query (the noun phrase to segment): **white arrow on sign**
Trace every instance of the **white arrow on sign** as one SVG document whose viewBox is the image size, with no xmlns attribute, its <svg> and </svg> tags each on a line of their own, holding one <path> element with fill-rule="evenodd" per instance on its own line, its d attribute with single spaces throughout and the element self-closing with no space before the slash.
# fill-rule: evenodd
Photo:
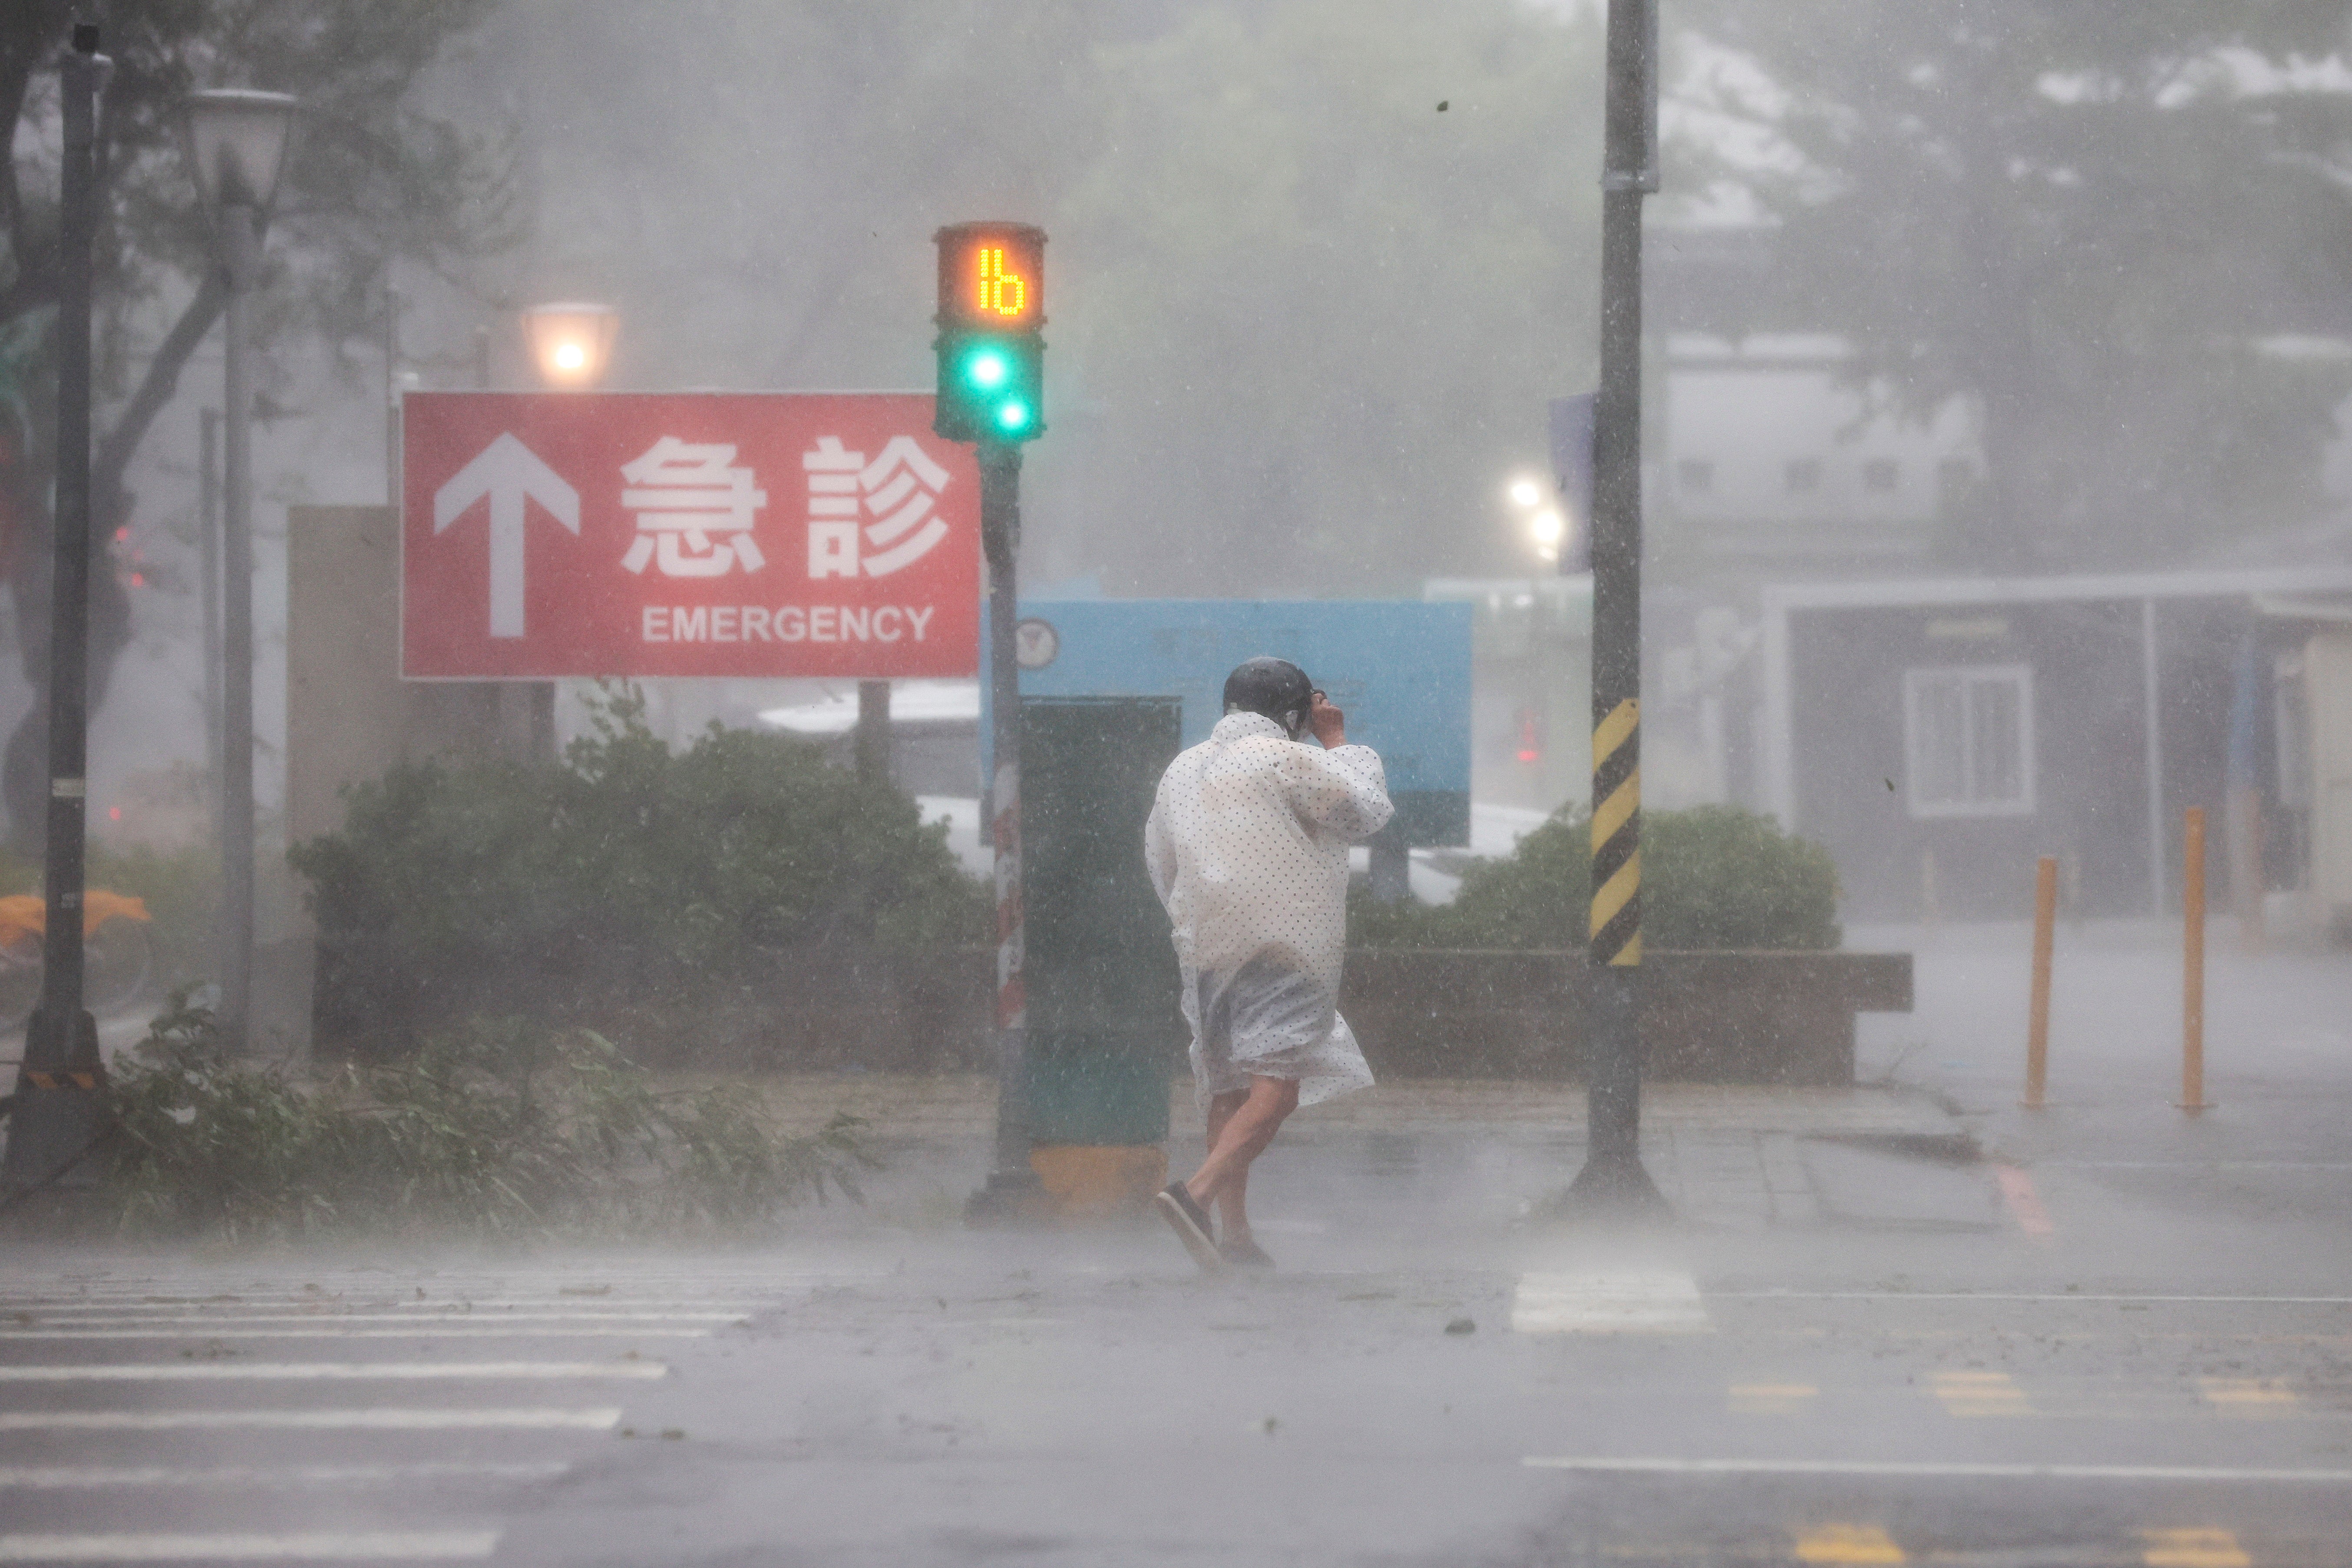
<svg viewBox="0 0 2352 1568">
<path fill-rule="evenodd" d="M 494 638 L 521 638 L 525 634 L 524 564 L 526 501 L 533 499 L 575 536 L 580 533 L 579 498 L 575 489 L 511 433 L 503 433 L 435 493 L 435 533 L 439 535 L 486 496 L 489 503 L 489 636 Z"/>
</svg>

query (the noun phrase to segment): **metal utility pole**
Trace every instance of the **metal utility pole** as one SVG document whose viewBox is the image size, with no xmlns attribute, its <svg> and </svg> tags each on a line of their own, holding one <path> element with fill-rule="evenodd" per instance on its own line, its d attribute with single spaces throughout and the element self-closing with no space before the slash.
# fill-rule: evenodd
<svg viewBox="0 0 2352 1568">
<path fill-rule="evenodd" d="M 865 782 L 887 784 L 892 775 L 891 713 L 891 682 L 887 679 L 859 680 L 857 687 L 857 711 L 853 741 L 855 773 Z"/>
<path fill-rule="evenodd" d="M 219 231 L 228 285 L 225 320 L 223 684 L 223 764 L 221 776 L 224 918 L 219 934 L 223 993 L 219 1024 L 232 1049 L 248 1046 L 256 918 L 256 806 L 254 775 L 253 664 L 254 660 L 251 433 L 253 405 L 249 348 L 249 298 L 259 269 L 258 212 L 249 204 L 224 201 L 219 209 Z"/>
<path fill-rule="evenodd" d="M 385 315 L 383 337 L 386 458 L 386 506 L 399 508 L 401 475 L 399 310 L 402 297 L 388 279 L 383 291 Z"/>
<path fill-rule="evenodd" d="M 41 1001 L 29 1024 L 13 1101 L 11 1125 L 0 1184 L 13 1194 L 54 1184 L 91 1184 L 97 1173 L 84 1160 L 101 1131 L 99 1089 L 104 1074 L 93 1021 L 83 1006 L 88 699 L 88 624 L 91 527 L 91 255 L 98 207 L 96 132 L 99 102 L 112 63 L 99 53 L 100 27 L 80 23 L 61 67 L 62 132 L 58 321 L 59 335 L 49 701 L 44 968 Z"/>
<path fill-rule="evenodd" d="M 982 441 L 976 449 L 982 478 L 982 547 L 989 572 L 988 646 L 992 766 L 990 792 L 997 919 L 997 1013 L 998 1121 L 992 1167 L 984 1186 L 971 1197 L 967 1215 L 975 1221 L 1015 1217 L 1033 1202 L 1041 1184 L 1030 1163 L 1031 1143 L 1026 1099 L 1027 1014 L 1025 998 L 1021 809 L 1022 719 L 1015 636 L 1019 618 L 1016 561 L 1020 530 L 1019 492 L 1022 450 L 1016 444 Z"/>
<path fill-rule="evenodd" d="M 208 408 L 200 411 L 199 512 L 205 712 L 208 791 L 217 811 L 223 756 L 222 722 L 220 504 L 220 411 Z"/>
<path fill-rule="evenodd" d="M 1600 384 L 1594 412 L 1591 568 L 1593 575 L 1591 861 L 1586 1064 L 1589 1099 L 1587 1162 L 1567 1194 L 1571 1211 L 1622 1215 L 1663 1210 L 1663 1200 L 1641 1163 L 1639 1152 L 1641 941 L 1639 761 L 1640 680 L 1642 236 L 1643 197 L 1657 189 L 1656 0 L 1611 0 L 1607 20 Z"/>
</svg>

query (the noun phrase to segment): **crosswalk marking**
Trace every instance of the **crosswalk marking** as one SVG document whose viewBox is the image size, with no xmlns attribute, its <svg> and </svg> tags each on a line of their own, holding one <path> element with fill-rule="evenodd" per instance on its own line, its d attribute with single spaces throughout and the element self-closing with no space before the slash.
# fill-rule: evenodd
<svg viewBox="0 0 2352 1568">
<path fill-rule="evenodd" d="M 0 1520 L 49 1496 L 98 1528 L 0 1531 L 0 1563 L 451 1563 L 491 1558 L 501 1538 L 483 1513 L 510 1489 L 561 1479 L 577 1457 L 467 1459 L 477 1446 L 574 1443 L 621 1429 L 621 1403 L 575 1405 L 669 1375 L 666 1361 L 639 1358 L 631 1342 L 701 1340 L 806 1300 L 812 1289 L 847 1282 L 838 1274 L 682 1276 L 630 1273 L 400 1277 L 373 1270 L 358 1275 L 16 1279 L 0 1300 L 0 1442 L 29 1446 L 0 1468 Z M 304 1491 L 417 1499 L 425 1507 L 384 1529 L 271 1524 L 253 1507 Z M 207 1463 L 234 1433 L 307 1437 L 312 1464 Z M 85 1400 L 135 1405 L 137 1390 L 169 1385 L 194 1408 L 22 1408 Z M 320 1408 L 222 1408 L 282 1389 L 294 1405 L 317 1397 Z M 236 1504 L 221 1529 L 177 1516 L 185 1507 Z M 121 1513 L 89 1515 L 110 1500 Z M 465 1407 L 487 1394 L 492 1407 Z"/>
<path fill-rule="evenodd" d="M 224 1329 L 204 1328 L 0 1330 L 0 1341 L 149 1341 L 259 1339 L 408 1339 L 572 1338 L 693 1339 L 712 1337 L 711 1328 L 645 1326 L 523 1328 L 490 1324 L 470 1325 L 421 1323 L 414 1327 L 348 1329 L 302 1328 L 266 1329 Z"/>
<path fill-rule="evenodd" d="M 516 1462 L 481 1461 L 261 1467 L 69 1466 L 0 1466 L 0 1489 L 35 1490 L 148 1487 L 271 1487 L 401 1485 L 436 1480 L 524 1482 L 556 1480 L 569 1472 L 571 1466 L 563 1461 Z"/>
<path fill-rule="evenodd" d="M 1510 1324 L 1517 1333 L 1632 1332 L 1709 1332 L 1713 1328 L 1694 1279 L 1686 1271 L 1667 1269 L 1589 1270 L 1571 1272 L 1529 1272 L 1517 1281 Z"/>
<path fill-rule="evenodd" d="M 68 1534 L 0 1534 L 0 1563 L 270 1561 L 446 1561 L 487 1558 L 497 1548 L 499 1531 L 320 1532 L 210 1534 L 145 1532 Z"/>
<path fill-rule="evenodd" d="M 1811 1409 L 1819 1391 L 1815 1385 L 1801 1384 L 1732 1384 L 1727 1391 L 1727 1409 L 1730 1414 L 1765 1415 L 1801 1415 Z"/>
<path fill-rule="evenodd" d="M 1950 1415 L 1969 1417 L 2024 1416 L 2035 1414 L 2030 1401 L 2007 1373 L 1982 1371 L 1945 1371 L 1932 1374 L 1931 1389 Z"/>
<path fill-rule="evenodd" d="M 2143 1530 L 2139 1533 L 2143 1545 L 2141 1562 L 2145 1568 L 2251 1568 L 2252 1560 L 2231 1531 L 2222 1529 L 2188 1528 Z"/>
<path fill-rule="evenodd" d="M 1589 1473 L 1746 1476 L 1835 1476 L 1936 1479 L 2063 1480 L 2105 1480 L 2120 1482 L 2256 1483 L 2342 1485 L 2352 1482 L 2352 1469 L 2130 1465 L 1736 1458 L 1694 1458 L 1676 1457 L 1532 1456 L 1522 1458 L 1523 1467 Z"/>
<path fill-rule="evenodd" d="M 595 1363 L 483 1362 L 479 1363 L 265 1363 L 203 1362 L 0 1366 L 0 1383 L 47 1383 L 89 1381 L 351 1380 L 436 1380 L 658 1379 L 667 1374 L 666 1363 L 644 1361 Z"/>
<path fill-rule="evenodd" d="M 1906 1560 L 1906 1554 L 1880 1526 L 1829 1522 L 1799 1534 L 1794 1552 L 1801 1563 L 1823 1564 L 1903 1564 Z"/>
<path fill-rule="evenodd" d="M 2198 1380 L 2203 1398 L 2227 1415 L 2258 1417 L 2297 1414 L 2301 1402 L 2300 1397 L 2284 1381 L 2273 1379 L 2201 1377 Z"/>
<path fill-rule="evenodd" d="M 460 1316 L 467 1314 L 546 1312 L 586 1318 L 623 1317 L 638 1311 L 656 1316 L 716 1315 L 733 1320 L 771 1309 L 774 1301 L 741 1301 L 730 1298 L 657 1299 L 614 1299 L 607 1303 L 562 1303 L 541 1298 L 457 1298 L 447 1300 L 397 1300 L 371 1298 L 349 1301 L 330 1298 L 292 1297 L 255 1300 L 92 1301 L 81 1299 L 37 1300 L 0 1298 L 0 1314 L 89 1317 L 236 1316 L 247 1310 L 321 1319 L 361 1313 L 413 1314 L 419 1316 Z"/>
<path fill-rule="evenodd" d="M 617 1425 L 622 1413 L 618 1407 L 477 1408 L 418 1408 L 373 1407 L 350 1410 L 257 1409 L 254 1410 L 0 1412 L 0 1432 L 83 1430 L 162 1431 L 188 1429 L 421 1430 L 482 1429 L 569 1429 L 608 1430 Z"/>
<path fill-rule="evenodd" d="M 745 1321 L 745 1313 L 720 1311 L 516 1311 L 476 1312 L 467 1309 L 444 1307 L 425 1310 L 351 1310 L 269 1313 L 228 1312 L 103 1314 L 79 1310 L 12 1314 L 15 1320 L 53 1328 L 118 1328 L 218 1324 L 295 1324 L 413 1322 L 423 1324 L 485 1320 L 503 1323 L 730 1323 Z"/>
</svg>

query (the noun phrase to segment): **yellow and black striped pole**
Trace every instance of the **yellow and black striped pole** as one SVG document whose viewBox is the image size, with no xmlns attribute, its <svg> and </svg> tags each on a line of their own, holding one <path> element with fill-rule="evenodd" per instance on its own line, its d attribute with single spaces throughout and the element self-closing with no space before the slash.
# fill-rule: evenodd
<svg viewBox="0 0 2352 1568">
<path fill-rule="evenodd" d="M 1591 901 L 1583 1051 L 1589 1099 L 1587 1160 L 1568 1194 L 1570 1208 L 1605 1215 L 1638 1214 L 1664 1206 L 1639 1156 L 1641 876 L 1639 791 L 1641 506 L 1641 229 L 1643 195 L 1657 187 L 1655 132 L 1655 0 L 1617 0 L 1608 8 L 1604 153 L 1600 385 L 1594 405 L 1590 550 L 1593 585 L 1592 702 L 1593 759 Z"/>
<path fill-rule="evenodd" d="M 1639 699 L 1630 697 L 1616 700 L 1596 723 L 1593 733 L 1591 908 L 1589 935 L 1591 958 L 1596 965 L 1634 967 L 1641 962 Z"/>
</svg>

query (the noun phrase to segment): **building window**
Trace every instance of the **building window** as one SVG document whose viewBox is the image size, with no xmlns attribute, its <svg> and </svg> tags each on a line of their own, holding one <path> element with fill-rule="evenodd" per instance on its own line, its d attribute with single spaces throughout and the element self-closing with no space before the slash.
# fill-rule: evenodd
<svg viewBox="0 0 2352 1568">
<path fill-rule="evenodd" d="M 2034 812 L 2035 752 L 2032 670 L 2026 666 L 1974 666 L 1913 668 L 1904 674 L 1907 797 L 1909 812 L 1915 817 L 2024 816 Z"/>
<path fill-rule="evenodd" d="M 1794 495 L 1809 495 L 1818 492 L 1822 487 L 1822 465 L 1819 458 L 1808 458 L 1789 460 L 1785 469 L 1785 483 L 1788 493 Z"/>
<path fill-rule="evenodd" d="M 1686 495 L 1706 495 L 1713 492 L 1715 467 L 1712 461 L 1685 458 L 1676 464 L 1677 481 L 1680 490 Z"/>
<path fill-rule="evenodd" d="M 1898 489 L 1899 465 L 1894 458 L 1873 458 L 1863 465 L 1863 479 L 1865 491 L 1876 494 L 1891 494 Z"/>
</svg>

